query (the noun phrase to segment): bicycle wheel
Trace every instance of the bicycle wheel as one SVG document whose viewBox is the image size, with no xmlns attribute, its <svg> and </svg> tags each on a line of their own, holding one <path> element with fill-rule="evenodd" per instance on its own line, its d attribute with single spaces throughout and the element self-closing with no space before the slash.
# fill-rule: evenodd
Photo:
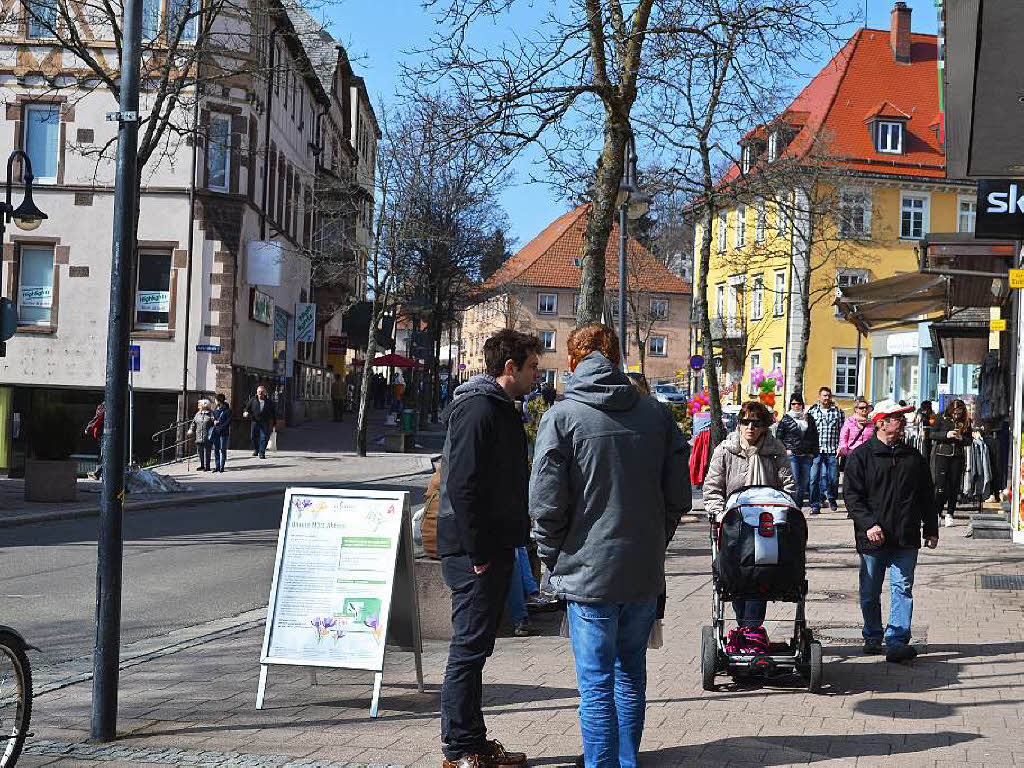
<svg viewBox="0 0 1024 768">
<path fill-rule="evenodd" d="M 0 631 L 0 768 L 9 768 L 15 765 L 22 751 L 28 731 L 31 714 L 32 693 L 31 669 L 23 644 L 19 638 L 7 632 Z"/>
</svg>

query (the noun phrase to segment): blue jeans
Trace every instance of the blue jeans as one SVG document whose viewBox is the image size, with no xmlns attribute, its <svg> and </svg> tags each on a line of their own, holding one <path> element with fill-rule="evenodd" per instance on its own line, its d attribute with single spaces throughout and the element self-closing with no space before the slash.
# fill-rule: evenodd
<svg viewBox="0 0 1024 768">
<path fill-rule="evenodd" d="M 525 547 L 516 548 L 507 605 L 508 612 L 513 624 L 517 624 L 528 618 L 526 599 L 539 591 L 538 586 L 533 577 L 528 554 Z"/>
<path fill-rule="evenodd" d="M 568 602 L 567 608 L 571 642 L 580 696 L 579 716 L 583 742 L 584 761 L 587 768 L 636 768 L 644 723 L 646 696 L 646 655 L 647 645 L 657 611 L 657 598 L 641 602 L 623 603 L 586 603 Z"/>
<path fill-rule="evenodd" d="M 791 455 L 789 458 L 796 488 L 795 500 L 797 508 L 802 509 L 805 500 L 809 494 L 810 480 L 814 457 L 809 455 Z"/>
<path fill-rule="evenodd" d="M 838 458 L 836 454 L 823 453 L 814 457 L 810 474 L 810 505 L 813 510 L 818 510 L 826 500 L 836 502 L 838 492 Z"/>
<path fill-rule="evenodd" d="M 918 550 L 911 548 L 886 548 L 874 553 L 860 553 L 860 569 L 859 582 L 860 602 L 864 621 L 863 636 L 866 640 L 883 640 L 881 613 L 881 595 L 886 569 L 889 573 L 891 600 L 889 623 L 884 632 L 884 642 L 889 649 L 908 644 L 911 638 L 911 625 L 913 610 L 913 592 L 914 574 L 918 557 Z"/>
<path fill-rule="evenodd" d="M 759 600 L 736 600 L 732 603 L 738 626 L 743 627 L 761 627 L 764 622 L 767 610 L 767 602 Z"/>
<path fill-rule="evenodd" d="M 228 443 L 229 441 L 229 432 L 221 434 L 214 433 L 211 439 L 213 449 L 215 468 L 219 470 L 223 469 L 226 463 Z"/>
<path fill-rule="evenodd" d="M 253 452 L 264 457 L 271 429 L 269 424 L 254 421 L 251 426 L 251 439 Z"/>
</svg>

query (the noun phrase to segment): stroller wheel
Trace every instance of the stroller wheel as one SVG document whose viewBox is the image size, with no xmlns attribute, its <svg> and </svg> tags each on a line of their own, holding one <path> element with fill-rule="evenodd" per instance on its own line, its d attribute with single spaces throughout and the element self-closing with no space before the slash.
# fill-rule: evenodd
<svg viewBox="0 0 1024 768">
<path fill-rule="evenodd" d="M 716 670 L 718 659 L 718 649 L 715 628 L 711 626 L 702 626 L 701 664 L 702 686 L 705 691 L 715 691 L 715 681 Z"/>
<path fill-rule="evenodd" d="M 808 690 L 813 693 L 817 693 L 820 689 L 823 676 L 823 656 L 822 647 L 820 642 L 815 641 L 810 644 L 809 661 Z"/>
</svg>

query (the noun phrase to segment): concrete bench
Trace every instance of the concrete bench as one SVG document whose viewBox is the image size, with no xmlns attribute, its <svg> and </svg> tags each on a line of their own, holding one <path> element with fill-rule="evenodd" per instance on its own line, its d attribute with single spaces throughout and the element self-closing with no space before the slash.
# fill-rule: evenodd
<svg viewBox="0 0 1024 768">
<path fill-rule="evenodd" d="M 405 453 L 414 449 L 414 432 L 392 432 L 384 434 L 384 444 L 386 452 L 392 452 Z"/>
</svg>

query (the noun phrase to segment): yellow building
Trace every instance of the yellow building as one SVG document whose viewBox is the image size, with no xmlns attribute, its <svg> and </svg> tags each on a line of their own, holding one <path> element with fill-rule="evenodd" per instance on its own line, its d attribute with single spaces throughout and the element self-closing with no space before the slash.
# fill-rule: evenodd
<svg viewBox="0 0 1024 768">
<path fill-rule="evenodd" d="M 973 182 L 947 180 L 939 123 L 935 36 L 910 33 L 910 10 L 897 3 L 891 31 L 860 29 L 777 119 L 748 133 L 741 141 L 741 162 L 728 173 L 720 188 L 724 203 L 712 219 L 712 249 L 707 295 L 716 359 L 736 403 L 751 393 L 751 370 L 780 368 L 787 377 L 780 399 L 801 388 L 809 405 L 822 385 L 831 387 L 841 407 L 848 409 L 857 394 L 875 401 L 888 397 L 915 402 L 934 397 L 939 385 L 938 362 L 925 323 L 878 331 L 865 338 L 835 313 L 836 288 L 917 270 L 916 246 L 927 233 L 974 231 L 975 189 Z M 802 388 L 796 380 L 807 314 L 810 320 Z M 697 265 L 702 234 L 697 228 Z"/>
</svg>

